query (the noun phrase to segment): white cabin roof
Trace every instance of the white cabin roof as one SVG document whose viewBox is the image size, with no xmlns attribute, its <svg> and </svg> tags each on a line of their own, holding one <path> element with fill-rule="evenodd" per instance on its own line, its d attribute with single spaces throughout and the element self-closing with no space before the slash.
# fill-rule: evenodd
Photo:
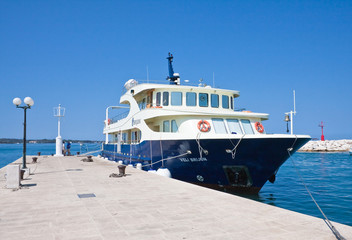
<svg viewBox="0 0 352 240">
<path fill-rule="evenodd" d="M 234 98 L 241 96 L 239 91 L 223 89 L 215 88 L 213 88 L 210 86 L 201 87 L 197 86 L 179 85 L 161 84 L 147 83 L 143 83 L 141 84 L 136 85 L 128 90 L 127 91 L 131 93 L 131 91 L 133 91 L 135 96 L 136 95 L 141 92 L 148 90 L 156 90 L 160 89 L 172 91 L 179 90 L 188 91 L 186 90 L 197 92 L 201 92 L 212 93 L 217 92 L 215 93 L 229 94 L 234 96 Z"/>
</svg>

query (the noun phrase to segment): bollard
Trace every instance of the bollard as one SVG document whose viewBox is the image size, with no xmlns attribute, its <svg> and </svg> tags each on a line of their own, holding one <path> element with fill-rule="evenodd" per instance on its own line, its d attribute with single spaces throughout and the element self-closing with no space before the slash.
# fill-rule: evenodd
<svg viewBox="0 0 352 240">
<path fill-rule="evenodd" d="M 125 165 L 119 165 L 118 167 L 119 171 L 119 175 L 124 176 L 125 175 L 125 171 L 126 167 Z"/>
<path fill-rule="evenodd" d="M 36 153 L 38 154 L 39 157 L 41 154 L 41 152 Z"/>
<path fill-rule="evenodd" d="M 24 176 L 25 170 L 21 169 L 20 172 L 20 179 L 23 180 L 24 178 Z"/>
<path fill-rule="evenodd" d="M 80 152 L 77 152 L 77 155 L 80 155 Z"/>
<path fill-rule="evenodd" d="M 37 163 L 37 159 L 39 158 L 35 157 L 32 157 L 32 163 Z"/>
</svg>

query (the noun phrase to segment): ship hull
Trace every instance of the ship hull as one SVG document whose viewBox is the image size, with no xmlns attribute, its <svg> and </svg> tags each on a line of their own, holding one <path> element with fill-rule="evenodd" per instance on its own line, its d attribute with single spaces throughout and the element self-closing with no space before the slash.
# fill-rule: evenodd
<svg viewBox="0 0 352 240">
<path fill-rule="evenodd" d="M 141 163 L 144 170 L 152 169 L 156 170 L 161 167 L 167 167 L 171 173 L 172 178 L 206 187 L 227 192 L 258 193 L 265 183 L 270 179 L 271 181 L 275 180 L 275 176 L 280 167 L 287 159 L 310 139 L 306 137 L 278 138 L 269 138 L 222 139 L 180 140 L 144 141 L 138 144 L 126 145 L 121 145 L 121 149 L 118 153 L 116 144 L 104 144 L 102 154 L 102 156 L 114 161 L 123 161 L 123 164 L 134 164 Z"/>
</svg>

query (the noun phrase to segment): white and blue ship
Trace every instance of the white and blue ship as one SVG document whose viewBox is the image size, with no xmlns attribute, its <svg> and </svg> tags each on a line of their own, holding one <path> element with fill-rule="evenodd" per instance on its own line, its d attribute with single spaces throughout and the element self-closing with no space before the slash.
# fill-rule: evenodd
<svg viewBox="0 0 352 240">
<path fill-rule="evenodd" d="M 106 138 L 102 152 L 102 156 L 114 161 L 121 161 L 126 165 L 142 165 L 142 169 L 147 170 L 167 169 L 172 178 L 203 186 L 228 192 L 236 192 L 257 193 L 267 181 L 274 182 L 276 174 L 281 166 L 287 159 L 311 138 L 307 135 L 277 134 L 266 134 L 262 121 L 269 119 L 269 114 L 235 110 L 236 100 L 239 95 L 239 91 L 214 88 L 201 83 L 197 86 L 181 85 L 179 73 L 174 73 L 172 65 L 173 57 L 170 53 L 168 58 L 169 70 L 169 84 L 152 83 L 149 81 L 144 83 L 131 79 L 125 83 L 119 106 L 111 106 L 107 108 L 104 131 Z M 125 109 L 124 113 L 111 118 L 108 111 L 112 109 Z"/>
</svg>

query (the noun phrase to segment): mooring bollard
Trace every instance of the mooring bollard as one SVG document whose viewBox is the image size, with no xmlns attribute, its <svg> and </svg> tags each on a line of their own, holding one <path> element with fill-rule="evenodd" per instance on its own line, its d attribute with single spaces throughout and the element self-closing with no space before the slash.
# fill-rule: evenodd
<svg viewBox="0 0 352 240">
<path fill-rule="evenodd" d="M 25 170 L 21 169 L 20 173 L 20 177 L 22 181 L 24 178 L 24 176 Z"/>
<path fill-rule="evenodd" d="M 37 163 L 37 159 L 39 158 L 35 157 L 32 157 L 32 163 Z"/>
<path fill-rule="evenodd" d="M 118 165 L 119 172 L 119 176 L 120 175 L 124 176 L 125 175 L 125 171 L 126 167 L 125 165 Z"/>
<path fill-rule="evenodd" d="M 77 152 L 77 155 L 80 155 L 80 152 Z"/>
<path fill-rule="evenodd" d="M 41 152 L 36 153 L 38 154 L 39 157 L 41 154 Z"/>
</svg>

